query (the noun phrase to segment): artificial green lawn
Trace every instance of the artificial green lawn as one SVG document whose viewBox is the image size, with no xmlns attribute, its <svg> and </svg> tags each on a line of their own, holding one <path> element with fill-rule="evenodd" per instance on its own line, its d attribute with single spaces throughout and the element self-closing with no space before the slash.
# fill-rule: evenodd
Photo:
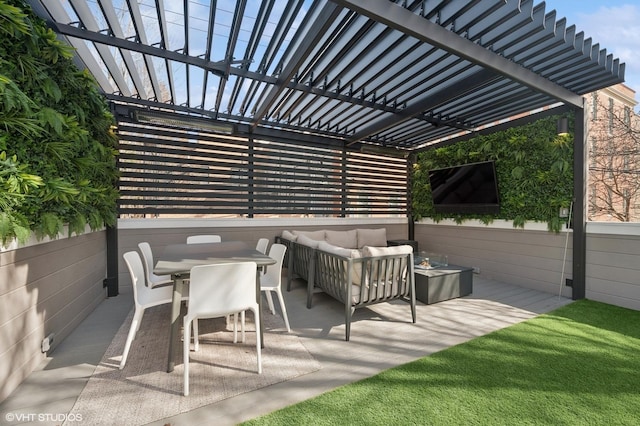
<svg viewBox="0 0 640 426">
<path fill-rule="evenodd" d="M 535 318 L 472 340 L 366 379 L 337 389 L 246 423 L 264 425 L 362 425 L 537 425 L 640 425 L 640 312 L 586 300 L 581 300 Z"/>
</svg>

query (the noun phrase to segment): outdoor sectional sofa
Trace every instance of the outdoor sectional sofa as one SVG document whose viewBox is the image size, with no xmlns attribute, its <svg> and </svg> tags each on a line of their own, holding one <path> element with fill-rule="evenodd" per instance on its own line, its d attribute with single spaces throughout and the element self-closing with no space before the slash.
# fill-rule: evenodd
<svg viewBox="0 0 640 426">
<path fill-rule="evenodd" d="M 345 341 L 350 339 L 351 318 L 355 309 L 378 303 L 401 299 L 409 302 L 411 310 L 413 323 L 416 323 L 416 303 L 413 267 L 413 248 L 408 245 L 387 247 L 386 229 L 358 229 L 343 231 L 324 230 L 316 231 L 284 231 L 276 240 L 288 247 L 285 263 L 288 269 L 287 290 L 291 289 L 291 284 L 294 274 L 307 281 L 307 307 L 311 309 L 314 292 L 322 291 L 344 304 L 345 314 Z"/>
</svg>

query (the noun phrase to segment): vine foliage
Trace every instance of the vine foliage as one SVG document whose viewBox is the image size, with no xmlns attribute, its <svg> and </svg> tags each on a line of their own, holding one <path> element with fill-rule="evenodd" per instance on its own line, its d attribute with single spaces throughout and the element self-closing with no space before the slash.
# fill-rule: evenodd
<svg viewBox="0 0 640 426">
<path fill-rule="evenodd" d="M 480 136 L 456 144 L 419 153 L 414 165 L 412 186 L 413 214 L 415 220 L 428 217 L 438 221 L 449 217 L 460 223 L 467 219 L 478 219 L 484 223 L 490 223 L 496 219 L 512 220 L 514 227 L 523 227 L 527 221 L 547 222 L 549 231 L 560 232 L 566 219 L 559 217 L 560 208 L 569 208 L 573 197 L 573 134 L 565 135 L 556 135 L 557 116 L 552 116 L 527 125 L 484 136 Z M 495 161 L 500 199 L 500 213 L 496 215 L 449 215 L 437 214 L 434 210 L 429 182 L 429 170 L 433 169 L 489 160 Z M 573 128 L 571 122 L 569 128 Z"/>
<path fill-rule="evenodd" d="M 34 232 L 39 239 L 48 236 L 55 239 L 67 223 L 70 235 L 83 232 L 88 224 L 92 230 L 116 223 L 117 181 L 118 173 L 116 163 L 117 139 L 113 130 L 114 119 L 92 76 L 85 71 L 78 70 L 71 60 L 73 51 L 69 46 L 57 40 L 55 33 L 20 0 L 0 0 L 0 237 L 3 245 L 14 238 L 23 243 Z"/>
</svg>

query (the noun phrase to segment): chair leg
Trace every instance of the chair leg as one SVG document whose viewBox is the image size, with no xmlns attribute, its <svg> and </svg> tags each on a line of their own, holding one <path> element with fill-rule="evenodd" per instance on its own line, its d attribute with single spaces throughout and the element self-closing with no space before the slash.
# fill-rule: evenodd
<svg viewBox="0 0 640 426">
<path fill-rule="evenodd" d="M 183 322 L 184 335 L 183 342 L 183 353 L 184 375 L 184 379 L 183 390 L 184 396 L 189 396 L 189 363 L 190 333 L 190 329 L 191 325 L 186 316 Z M 197 319 L 193 320 L 197 322 Z"/>
<path fill-rule="evenodd" d="M 350 336 L 351 321 L 352 315 L 355 309 L 350 306 L 346 305 L 345 312 L 345 340 L 349 342 Z"/>
<path fill-rule="evenodd" d="M 273 302 L 270 290 L 263 290 L 265 294 L 265 299 L 266 297 L 267 301 L 270 311 L 272 315 L 275 315 L 275 311 Z"/>
<path fill-rule="evenodd" d="M 283 297 L 283 295 L 280 288 L 278 288 L 274 291 L 276 291 L 280 305 L 282 312 L 283 317 L 285 322 L 286 328 L 288 332 L 291 332 L 287 313 L 286 308 Z"/>
<path fill-rule="evenodd" d="M 258 374 L 262 374 L 261 341 L 260 336 L 260 332 L 259 332 L 261 324 L 260 323 L 260 317 L 257 310 L 252 309 L 255 318 L 256 332 L 256 340 L 257 360 Z"/>
<path fill-rule="evenodd" d="M 241 317 L 241 337 L 242 343 L 245 343 L 246 342 L 245 333 L 245 311 L 241 311 L 240 315 Z M 259 330 L 259 328 L 258 328 L 255 330 Z"/>
<path fill-rule="evenodd" d="M 135 339 L 135 336 L 139 330 L 141 325 L 141 318 L 142 320 L 141 316 L 138 321 L 136 323 L 136 327 L 134 337 Z"/>
<path fill-rule="evenodd" d="M 235 313 L 233 315 L 233 343 L 237 343 L 237 339 L 238 321 L 238 315 L 239 314 Z"/>
<path fill-rule="evenodd" d="M 199 333 L 198 320 L 197 318 L 193 320 L 193 326 L 192 324 L 193 330 L 194 348 L 194 352 L 199 350 Z M 185 338 L 186 340 L 187 336 L 185 333 L 184 340 Z"/>
<path fill-rule="evenodd" d="M 125 346 L 119 367 L 120 371 L 124 368 L 133 339 L 134 340 L 138 330 L 144 313 L 144 309 L 136 309 L 135 311 L 125 345 Z"/>
<path fill-rule="evenodd" d="M 233 318 L 234 324 L 233 323 L 234 330 L 234 334 L 233 343 L 237 343 L 238 342 L 237 338 L 238 322 L 238 313 L 234 313 L 236 314 L 233 314 Z M 241 332 L 244 333 L 244 322 L 240 324 L 242 328 Z M 244 336 L 242 339 L 243 343 L 244 341 Z M 241 315 L 242 318 L 242 315 L 244 312 Z"/>
</svg>

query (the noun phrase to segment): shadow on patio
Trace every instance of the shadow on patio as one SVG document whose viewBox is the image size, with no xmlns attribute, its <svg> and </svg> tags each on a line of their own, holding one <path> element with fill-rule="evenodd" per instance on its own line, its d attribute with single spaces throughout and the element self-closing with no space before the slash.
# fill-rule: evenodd
<svg viewBox="0 0 640 426">
<path fill-rule="evenodd" d="M 472 295 L 431 305 L 418 304 L 418 322 L 412 325 L 409 306 L 403 302 L 379 304 L 367 309 L 358 309 L 354 315 L 350 342 L 344 342 L 344 315 L 342 305 L 329 297 L 316 295 L 313 309 L 306 309 L 306 292 L 302 282 L 295 282 L 291 292 L 284 292 L 293 334 L 320 365 L 320 369 L 276 384 L 271 384 L 213 403 L 191 408 L 186 412 L 157 420 L 157 424 L 198 424 L 202 423 L 235 424 L 317 395 L 331 389 L 375 374 L 381 371 L 413 360 L 524 320 L 569 303 L 570 299 L 485 279 L 475 276 Z M 130 289 L 123 289 L 121 296 L 105 300 L 87 320 L 51 354 L 50 358 L 19 387 L 0 407 L 2 413 L 54 413 L 62 417 L 70 412 L 121 325 L 132 307 Z M 146 423 L 151 420 L 139 418 L 137 423 Z M 112 418 L 113 423 L 124 419 Z M 186 398 L 198 398 L 195 394 Z"/>
</svg>

